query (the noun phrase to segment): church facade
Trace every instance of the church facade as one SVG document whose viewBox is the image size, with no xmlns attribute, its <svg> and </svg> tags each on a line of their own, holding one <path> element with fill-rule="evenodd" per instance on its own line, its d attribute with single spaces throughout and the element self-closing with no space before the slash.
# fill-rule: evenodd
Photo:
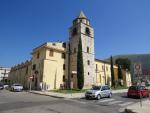
<svg viewBox="0 0 150 113">
<path fill-rule="evenodd" d="M 73 20 L 72 26 L 69 29 L 69 42 L 48 42 L 41 45 L 34 49 L 33 48 L 32 54 L 32 58 L 30 61 L 26 61 L 26 62 L 15 66 L 11 68 L 11 70 L 9 74 L 9 79 L 11 83 L 11 84 L 16 82 L 20 83 L 24 85 L 24 87 L 29 88 L 30 83 L 33 89 L 42 89 L 49 90 L 72 87 L 73 88 L 77 88 L 77 58 L 79 39 L 81 39 L 82 47 L 83 62 L 84 70 L 84 87 L 82 88 L 86 89 L 91 88 L 92 85 L 102 85 L 106 84 L 111 85 L 111 76 L 110 63 L 102 60 L 95 59 L 94 38 L 94 30 L 91 25 L 90 22 L 83 12 L 81 12 L 79 16 Z M 118 66 L 114 65 L 115 76 L 115 80 L 117 80 L 118 79 L 117 74 L 117 70 Z"/>
</svg>

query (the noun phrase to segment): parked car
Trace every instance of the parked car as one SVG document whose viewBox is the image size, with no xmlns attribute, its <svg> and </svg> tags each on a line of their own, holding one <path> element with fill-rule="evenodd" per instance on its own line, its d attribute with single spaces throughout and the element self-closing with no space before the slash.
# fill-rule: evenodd
<svg viewBox="0 0 150 113">
<path fill-rule="evenodd" d="M 5 84 L 3 85 L 4 89 L 8 89 L 9 85 L 7 84 Z"/>
<path fill-rule="evenodd" d="M 144 86 L 130 86 L 128 90 L 127 95 L 129 97 L 136 97 L 140 98 L 140 94 L 141 96 L 142 97 L 149 97 L 149 93 L 148 89 Z"/>
<path fill-rule="evenodd" d="M 98 99 L 98 100 L 104 97 L 110 97 L 108 98 L 112 97 L 112 93 L 111 88 L 107 85 L 103 85 L 105 86 L 93 86 L 91 89 L 91 90 L 86 91 L 85 96 L 86 100 L 87 99 L 91 98 Z"/>
<path fill-rule="evenodd" d="M 11 87 L 11 91 L 22 91 L 23 90 L 23 86 L 21 84 L 15 83 L 17 84 L 13 84 Z"/>
<path fill-rule="evenodd" d="M 4 89 L 3 84 L 0 84 L 0 90 Z"/>
<path fill-rule="evenodd" d="M 150 83 L 145 86 L 149 91 L 150 94 Z"/>
</svg>

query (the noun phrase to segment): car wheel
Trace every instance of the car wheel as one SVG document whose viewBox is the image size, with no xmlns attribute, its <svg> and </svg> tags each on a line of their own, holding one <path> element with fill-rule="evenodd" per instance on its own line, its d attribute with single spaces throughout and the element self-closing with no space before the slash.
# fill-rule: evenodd
<svg viewBox="0 0 150 113">
<path fill-rule="evenodd" d="M 101 94 L 97 95 L 97 100 L 101 99 L 101 95 L 99 95 Z"/>
<path fill-rule="evenodd" d="M 113 97 L 112 96 L 112 93 L 110 93 L 108 97 L 109 98 Z"/>
<path fill-rule="evenodd" d="M 146 96 L 149 97 L 149 94 Z"/>
<path fill-rule="evenodd" d="M 88 100 L 90 98 L 86 96 L 85 98 Z"/>
<path fill-rule="evenodd" d="M 127 97 L 130 98 L 132 97 L 128 94 Z"/>
</svg>

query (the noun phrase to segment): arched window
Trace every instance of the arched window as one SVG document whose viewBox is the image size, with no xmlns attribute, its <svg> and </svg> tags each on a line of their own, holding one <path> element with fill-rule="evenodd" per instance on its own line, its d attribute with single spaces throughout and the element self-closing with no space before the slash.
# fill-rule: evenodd
<svg viewBox="0 0 150 113">
<path fill-rule="evenodd" d="M 72 36 L 78 35 L 77 34 L 77 29 L 75 27 L 72 32 Z"/>
<path fill-rule="evenodd" d="M 86 35 L 90 35 L 90 30 L 87 26 L 85 30 Z"/>
<path fill-rule="evenodd" d="M 87 64 L 90 65 L 90 60 L 89 61 L 88 59 Z"/>
<path fill-rule="evenodd" d="M 87 53 L 89 53 L 89 47 L 87 47 Z"/>
</svg>

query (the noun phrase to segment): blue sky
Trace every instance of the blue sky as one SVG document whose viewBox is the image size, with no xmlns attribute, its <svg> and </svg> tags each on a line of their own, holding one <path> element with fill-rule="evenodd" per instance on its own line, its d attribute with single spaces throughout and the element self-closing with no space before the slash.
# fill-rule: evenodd
<svg viewBox="0 0 150 113">
<path fill-rule="evenodd" d="M 81 9 L 90 20 L 93 27 L 95 31 L 95 46 L 96 58 L 103 59 L 110 57 L 110 55 L 131 54 L 138 53 L 136 54 L 150 53 L 150 0 L 0 0 L 0 62 L 0 66 L 9 67 L 22 62 L 26 60 L 31 58 L 30 54 L 34 48 L 45 42 L 54 41 L 64 41 L 68 40 L 68 29 L 72 24 L 72 20 L 78 16 Z"/>
</svg>

